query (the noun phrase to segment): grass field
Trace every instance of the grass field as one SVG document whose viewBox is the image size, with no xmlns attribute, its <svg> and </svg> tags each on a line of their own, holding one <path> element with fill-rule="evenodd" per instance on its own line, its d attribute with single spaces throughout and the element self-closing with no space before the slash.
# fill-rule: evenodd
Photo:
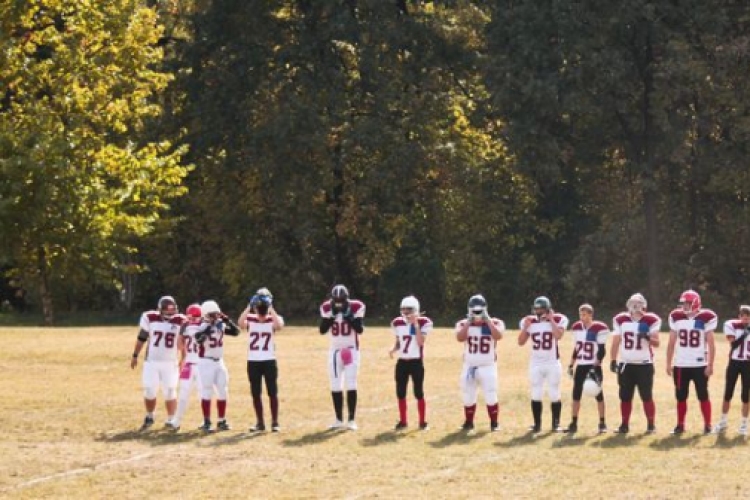
<svg viewBox="0 0 750 500">
<path fill-rule="evenodd" d="M 364 334 L 357 432 L 325 430 L 333 417 L 325 365 L 328 341 L 313 328 L 287 327 L 279 336 L 281 433 L 247 434 L 254 419 L 245 372 L 245 339 L 228 338 L 226 351 L 231 380 L 228 413 L 232 431 L 205 436 L 195 429 L 201 422 L 199 403 L 193 398 L 181 431 L 176 434 L 163 430 L 164 408 L 160 397 L 155 431 L 137 433 L 143 417 L 139 370 L 128 367 L 137 328 L 107 327 L 49 329 L 1 327 L 0 378 L 3 386 L 0 416 L 0 496 L 7 498 L 214 498 L 236 496 L 243 498 L 467 498 L 471 497 L 688 498 L 739 498 L 748 483 L 742 472 L 750 460 L 750 446 L 736 433 L 739 417 L 738 395 L 730 415 L 730 429 L 725 436 L 704 436 L 697 402 L 691 393 L 686 434 L 678 438 L 668 435 L 676 420 L 671 380 L 664 372 L 665 346 L 658 350 L 656 386 L 657 434 L 644 436 L 645 421 L 639 401 L 635 402 L 630 435 L 596 434 L 596 414 L 594 400 L 583 400 L 577 437 L 548 433 L 533 438 L 525 432 L 531 420 L 526 373 L 529 347 L 519 348 L 511 331 L 500 344 L 500 433 L 489 433 L 487 415 L 480 396 L 476 434 L 466 435 L 458 429 L 464 418 L 458 385 L 462 348 L 449 329 L 437 329 L 428 340 L 426 355 L 426 393 L 431 431 L 416 431 L 416 406 L 410 398 L 410 430 L 399 434 L 391 431 L 397 417 L 392 361 L 386 353 L 393 340 L 387 328 L 368 328 Z M 725 340 L 719 337 L 716 373 L 710 384 L 715 420 L 718 416 L 727 349 Z M 615 378 L 607 372 L 605 383 L 610 430 L 620 423 Z M 563 425 L 569 421 L 571 380 L 564 378 Z M 571 354 L 570 336 L 562 340 L 563 359 Z M 545 401 L 544 427 L 550 426 L 549 404 Z"/>
</svg>

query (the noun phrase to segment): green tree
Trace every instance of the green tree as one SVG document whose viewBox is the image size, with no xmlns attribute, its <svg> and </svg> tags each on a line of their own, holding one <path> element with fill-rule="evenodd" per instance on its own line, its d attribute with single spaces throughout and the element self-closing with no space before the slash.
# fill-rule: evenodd
<svg viewBox="0 0 750 500">
<path fill-rule="evenodd" d="M 87 2 L 50 0 L 35 2 L 6 2 L 0 5 L 0 80 L 4 97 L 0 114 L 0 171 L 5 182 L 0 187 L 0 239 L 25 287 L 37 287 L 47 323 L 54 322 L 54 299 L 100 286 L 104 290 L 116 289 L 119 268 L 138 247 L 138 238 L 151 231 L 169 206 L 168 201 L 185 193 L 182 181 L 190 169 L 180 162 L 185 149 L 165 141 L 143 142 L 142 135 L 147 122 L 161 112 L 156 98 L 166 87 L 172 76 L 159 70 L 163 51 L 157 46 L 161 31 L 155 12 L 138 1 Z"/>
</svg>

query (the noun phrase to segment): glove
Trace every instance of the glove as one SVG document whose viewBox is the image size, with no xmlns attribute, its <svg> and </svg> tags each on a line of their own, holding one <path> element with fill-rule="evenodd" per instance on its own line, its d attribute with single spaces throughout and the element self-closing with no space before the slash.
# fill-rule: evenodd
<svg viewBox="0 0 750 500">
<path fill-rule="evenodd" d="M 197 342 L 202 344 L 211 334 L 212 332 L 212 328 L 210 325 L 205 328 L 204 329 L 199 331 L 195 334 L 195 338 Z"/>
<path fill-rule="evenodd" d="M 569 365 L 567 370 L 567 374 L 572 378 L 574 377 L 574 369 L 573 365 Z"/>
<path fill-rule="evenodd" d="M 347 308 L 344 312 L 343 310 L 342 316 L 343 320 L 348 322 L 351 323 L 354 319 L 354 315 L 350 308 Z"/>
<path fill-rule="evenodd" d="M 614 373 L 617 373 L 618 371 L 618 365 L 616 360 L 612 360 L 610 364 L 610 371 Z"/>
</svg>

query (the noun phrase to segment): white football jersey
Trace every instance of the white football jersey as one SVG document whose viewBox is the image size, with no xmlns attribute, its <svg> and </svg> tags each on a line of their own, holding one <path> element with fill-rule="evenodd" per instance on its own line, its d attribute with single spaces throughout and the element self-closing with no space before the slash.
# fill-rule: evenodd
<svg viewBox="0 0 750 500">
<path fill-rule="evenodd" d="M 522 329 L 526 318 L 532 319 L 527 331 L 531 340 L 532 350 L 529 361 L 533 364 L 540 364 L 556 362 L 559 360 L 559 349 L 558 340 L 553 336 L 551 323 L 547 321 L 541 321 L 534 315 L 530 315 L 521 319 L 519 323 L 519 329 Z M 554 313 L 553 318 L 554 322 L 564 330 L 568 327 L 569 321 L 567 317 L 560 313 Z"/>
<path fill-rule="evenodd" d="M 148 311 L 143 313 L 140 320 L 140 329 L 149 333 L 147 348 L 145 359 L 149 361 L 177 361 L 177 339 L 183 324 L 186 320 L 186 317 L 180 314 L 176 314 L 169 319 L 163 318 L 158 311 Z"/>
<path fill-rule="evenodd" d="M 681 309 L 675 309 L 669 315 L 669 326 L 671 331 L 677 334 L 673 363 L 674 367 L 698 367 L 707 365 L 707 335 L 717 328 L 718 319 L 716 314 L 708 309 L 700 309 L 692 319 Z"/>
<path fill-rule="evenodd" d="M 480 324 L 472 324 L 468 329 L 467 338 L 464 342 L 464 353 L 463 357 L 465 366 L 485 366 L 495 364 L 497 358 L 496 351 L 496 340 L 492 338 L 491 331 L 489 327 L 484 322 Z M 505 330 L 505 326 L 503 321 L 496 318 L 490 318 L 496 327 L 502 334 Z M 455 332 L 458 333 L 468 321 L 464 319 L 455 324 Z"/>
<path fill-rule="evenodd" d="M 416 333 L 414 325 L 408 324 L 402 315 L 392 320 L 391 326 L 392 330 L 399 343 L 398 357 L 401 359 L 419 359 L 423 358 L 423 346 L 419 346 L 416 340 Z M 427 317 L 419 317 L 418 322 L 419 328 L 423 335 L 427 335 L 432 331 L 433 325 L 432 321 Z"/>
<path fill-rule="evenodd" d="M 620 349 L 618 354 L 620 362 L 627 363 L 653 363 L 653 351 L 649 341 L 638 337 L 638 332 L 653 334 L 658 334 L 661 327 L 662 321 L 659 317 L 652 313 L 645 313 L 641 319 L 636 322 L 627 311 L 617 315 L 613 320 L 613 329 L 611 333 L 613 337 L 621 337 Z"/>
<path fill-rule="evenodd" d="M 606 345 L 607 338 L 609 334 L 609 329 L 606 324 L 600 321 L 593 321 L 587 329 L 583 322 L 579 320 L 573 324 L 571 331 L 574 341 L 574 353 L 576 353 L 576 361 L 578 365 L 594 365 L 599 345 Z"/>
<path fill-rule="evenodd" d="M 245 321 L 246 327 L 248 334 L 248 348 L 247 361 L 264 361 L 276 359 L 275 340 L 275 333 L 273 319 L 269 315 L 262 319 L 256 314 L 248 314 Z M 283 318 L 278 316 L 280 322 L 283 326 Z"/>
<path fill-rule="evenodd" d="M 345 348 L 350 348 L 359 349 L 359 335 L 354 331 L 349 323 L 343 319 L 342 312 L 333 316 L 330 301 L 326 301 L 320 307 L 320 314 L 322 318 L 333 318 L 334 320 L 329 333 L 331 351 L 339 350 Z M 352 313 L 355 318 L 364 318 L 365 314 L 365 304 L 358 300 L 349 300 L 349 306 Z"/>
<path fill-rule="evenodd" d="M 203 342 L 199 344 L 198 350 L 200 358 L 204 358 L 216 360 L 223 359 L 224 347 L 223 341 L 224 339 L 224 322 L 218 321 L 212 325 L 204 320 L 200 325 L 198 331 L 204 330 L 207 326 L 210 326 L 210 334 Z"/>
<path fill-rule="evenodd" d="M 186 352 L 185 363 L 197 363 L 199 356 L 199 345 L 195 338 L 195 334 L 201 329 L 201 320 L 193 321 L 191 319 L 185 327 L 181 334 L 185 345 Z"/>
<path fill-rule="evenodd" d="M 732 337 L 731 341 L 738 338 L 745 332 L 745 326 L 738 318 L 733 320 L 729 320 L 724 323 L 724 334 L 728 337 Z M 750 334 L 745 336 L 744 342 L 740 344 L 737 348 L 733 349 L 730 354 L 731 359 L 739 361 L 746 361 L 750 360 Z"/>
</svg>

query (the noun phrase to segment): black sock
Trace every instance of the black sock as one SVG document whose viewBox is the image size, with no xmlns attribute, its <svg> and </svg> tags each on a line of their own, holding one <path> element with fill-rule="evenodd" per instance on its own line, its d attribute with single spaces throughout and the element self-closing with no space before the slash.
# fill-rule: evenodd
<svg viewBox="0 0 750 500">
<path fill-rule="evenodd" d="M 553 425 L 559 425 L 562 406 L 562 404 L 560 401 L 551 403 L 552 421 Z"/>
<path fill-rule="evenodd" d="M 577 424 L 578 417 L 577 416 L 573 416 L 575 417 L 572 417 L 572 423 Z"/>
<path fill-rule="evenodd" d="M 349 420 L 351 421 L 355 420 L 356 409 L 357 401 L 357 390 L 348 390 L 347 393 L 347 404 Z"/>
<path fill-rule="evenodd" d="M 341 391 L 332 392 L 332 396 L 335 413 L 337 421 L 343 421 L 343 395 Z"/>
<path fill-rule="evenodd" d="M 534 426 L 539 427 L 541 426 L 541 422 L 542 410 L 543 409 L 541 401 L 536 401 L 532 400 L 531 405 L 533 416 L 534 422 Z"/>
</svg>

